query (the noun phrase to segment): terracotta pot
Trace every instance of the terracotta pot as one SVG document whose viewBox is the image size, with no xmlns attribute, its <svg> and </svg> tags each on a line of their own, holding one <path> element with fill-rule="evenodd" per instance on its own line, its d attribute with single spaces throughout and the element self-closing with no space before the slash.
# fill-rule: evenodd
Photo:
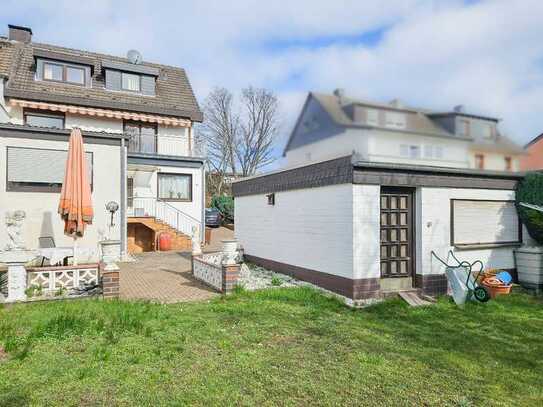
<svg viewBox="0 0 543 407">
<path fill-rule="evenodd" d="M 511 291 L 512 285 L 505 285 L 495 278 L 491 277 L 484 280 L 482 284 L 486 287 L 489 292 L 491 298 L 496 298 L 496 296 L 509 294 Z"/>
</svg>

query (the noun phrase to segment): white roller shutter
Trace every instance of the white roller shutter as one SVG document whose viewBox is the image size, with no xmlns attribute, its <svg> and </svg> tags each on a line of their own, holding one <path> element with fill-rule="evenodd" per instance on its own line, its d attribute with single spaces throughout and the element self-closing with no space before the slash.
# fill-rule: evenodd
<svg viewBox="0 0 543 407">
<path fill-rule="evenodd" d="M 510 201 L 459 200 L 452 199 L 451 202 L 452 209 L 451 224 L 452 231 L 451 236 L 453 245 L 466 245 L 489 244 L 512 243 L 519 242 L 520 238 L 519 229 L 520 226 L 514 202 Z"/>
<path fill-rule="evenodd" d="M 7 178 L 8 182 L 36 183 L 52 184 L 57 183 L 62 183 L 64 179 L 65 168 L 68 151 L 13 147 L 8 147 L 7 152 Z M 92 170 L 93 158 L 92 153 L 86 152 L 86 162 L 89 179 L 92 185 Z"/>
</svg>

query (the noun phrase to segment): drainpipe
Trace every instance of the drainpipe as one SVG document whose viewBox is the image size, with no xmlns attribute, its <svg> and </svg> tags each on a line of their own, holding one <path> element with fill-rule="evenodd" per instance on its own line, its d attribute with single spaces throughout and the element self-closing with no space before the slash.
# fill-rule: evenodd
<svg viewBox="0 0 543 407">
<path fill-rule="evenodd" d="M 120 170 L 121 176 L 120 183 L 121 187 L 120 208 L 120 240 L 121 244 L 120 251 L 120 256 L 122 260 L 126 260 L 127 250 L 127 228 L 126 205 L 127 205 L 126 198 L 126 184 L 127 180 L 126 173 L 126 160 L 127 158 L 124 134 L 121 140 L 120 157 Z"/>
<path fill-rule="evenodd" d="M 202 163 L 201 167 L 202 177 L 202 200 L 201 229 L 201 233 L 200 240 L 201 238 L 201 243 L 205 243 L 205 209 L 206 205 L 205 201 L 206 197 L 206 186 L 205 165 L 205 160 L 203 160 Z"/>
</svg>

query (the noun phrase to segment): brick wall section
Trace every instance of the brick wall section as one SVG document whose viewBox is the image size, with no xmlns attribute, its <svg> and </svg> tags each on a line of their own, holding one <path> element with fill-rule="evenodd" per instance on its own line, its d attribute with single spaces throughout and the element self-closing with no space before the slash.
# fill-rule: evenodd
<svg viewBox="0 0 543 407">
<path fill-rule="evenodd" d="M 416 287 L 422 289 L 423 293 L 425 294 L 434 296 L 439 295 L 443 295 L 447 293 L 447 279 L 445 274 L 440 274 L 426 275 L 416 274 L 415 279 L 415 283 Z"/>
<path fill-rule="evenodd" d="M 234 265 L 222 265 L 222 292 L 225 294 L 232 292 L 238 282 L 240 275 L 240 267 L 239 263 Z"/>
<path fill-rule="evenodd" d="M 120 279 L 119 271 L 105 271 L 104 269 L 105 265 L 101 263 L 100 268 L 101 279 L 103 292 L 103 297 L 107 299 L 110 298 L 119 298 Z"/>
</svg>

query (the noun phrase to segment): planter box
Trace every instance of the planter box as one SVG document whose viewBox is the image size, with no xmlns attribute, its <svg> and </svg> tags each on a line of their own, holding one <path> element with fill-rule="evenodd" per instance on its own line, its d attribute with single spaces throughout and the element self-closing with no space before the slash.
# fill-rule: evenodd
<svg viewBox="0 0 543 407">
<path fill-rule="evenodd" d="M 522 247 L 515 250 L 515 259 L 519 283 L 524 287 L 539 290 L 543 289 L 543 247 Z"/>
</svg>

